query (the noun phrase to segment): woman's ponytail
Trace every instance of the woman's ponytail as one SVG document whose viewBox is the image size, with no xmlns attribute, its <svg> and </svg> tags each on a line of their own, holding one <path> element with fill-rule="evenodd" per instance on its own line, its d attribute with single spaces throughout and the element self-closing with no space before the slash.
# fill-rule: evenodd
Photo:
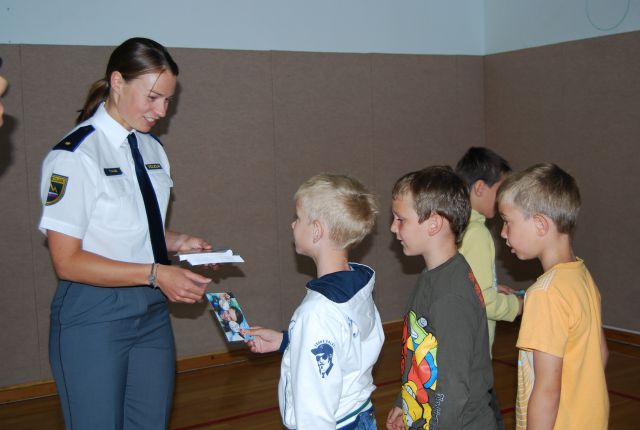
<svg viewBox="0 0 640 430">
<path fill-rule="evenodd" d="M 91 87 L 84 105 L 76 120 L 76 124 L 80 123 L 92 116 L 96 111 L 101 102 L 105 101 L 109 94 L 109 84 L 105 78 L 102 78 L 94 83 Z"/>
</svg>

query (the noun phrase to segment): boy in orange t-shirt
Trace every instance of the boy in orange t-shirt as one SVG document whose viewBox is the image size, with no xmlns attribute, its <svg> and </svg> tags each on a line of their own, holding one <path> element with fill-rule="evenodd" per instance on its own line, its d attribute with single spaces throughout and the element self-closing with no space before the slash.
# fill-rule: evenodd
<svg viewBox="0 0 640 430">
<path fill-rule="evenodd" d="M 509 176 L 499 188 L 497 197 L 500 215 L 504 222 L 501 235 L 520 260 L 539 258 L 545 273 L 527 290 L 519 336 L 518 389 L 516 407 L 516 428 L 571 430 L 576 429 L 606 429 L 608 424 L 609 403 L 604 370 L 608 352 L 602 329 L 600 294 L 583 261 L 574 255 L 571 243 L 571 234 L 574 229 L 580 205 L 580 195 L 575 179 L 554 164 L 538 164 L 522 172 Z"/>
</svg>

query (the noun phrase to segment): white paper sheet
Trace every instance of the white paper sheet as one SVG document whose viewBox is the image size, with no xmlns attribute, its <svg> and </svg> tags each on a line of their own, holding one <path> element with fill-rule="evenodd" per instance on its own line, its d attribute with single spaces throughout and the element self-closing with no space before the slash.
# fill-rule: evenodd
<svg viewBox="0 0 640 430">
<path fill-rule="evenodd" d="M 244 262 L 243 258 L 239 255 L 234 255 L 232 250 L 220 251 L 192 251 L 182 252 L 175 254 L 179 257 L 180 261 L 186 261 L 193 265 L 213 264 L 232 263 L 240 263 Z"/>
</svg>

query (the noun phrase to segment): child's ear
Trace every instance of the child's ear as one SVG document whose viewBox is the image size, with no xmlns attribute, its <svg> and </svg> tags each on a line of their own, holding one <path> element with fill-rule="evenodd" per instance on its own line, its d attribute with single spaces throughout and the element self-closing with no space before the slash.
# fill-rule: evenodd
<svg viewBox="0 0 640 430">
<path fill-rule="evenodd" d="M 435 236 L 442 229 L 444 221 L 442 216 L 434 212 L 425 222 L 427 223 L 427 231 L 430 236 Z"/>
<path fill-rule="evenodd" d="M 486 183 L 482 180 L 476 180 L 478 181 L 474 182 L 471 188 L 471 192 L 474 194 L 479 197 L 482 196 L 483 192 L 484 192 L 486 187 Z"/>
<path fill-rule="evenodd" d="M 313 242 L 314 244 L 318 242 L 323 236 L 324 230 L 323 226 L 321 222 L 317 220 L 313 221 Z"/>
<path fill-rule="evenodd" d="M 534 225 L 538 236 L 543 236 L 547 234 L 549 230 L 550 226 L 550 222 L 547 217 L 542 214 L 534 214 L 533 217 Z"/>
</svg>

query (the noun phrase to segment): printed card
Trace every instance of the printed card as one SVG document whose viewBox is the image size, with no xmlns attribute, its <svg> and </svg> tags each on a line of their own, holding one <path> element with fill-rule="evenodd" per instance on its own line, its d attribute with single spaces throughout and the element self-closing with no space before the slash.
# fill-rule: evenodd
<svg viewBox="0 0 640 430">
<path fill-rule="evenodd" d="M 252 336 L 246 335 L 243 336 L 240 332 L 241 329 L 249 329 L 250 327 L 238 302 L 232 292 L 222 292 L 220 293 L 206 293 L 206 296 L 213 309 L 213 313 L 218 321 L 223 331 L 228 342 L 235 342 L 253 339 Z"/>
</svg>

